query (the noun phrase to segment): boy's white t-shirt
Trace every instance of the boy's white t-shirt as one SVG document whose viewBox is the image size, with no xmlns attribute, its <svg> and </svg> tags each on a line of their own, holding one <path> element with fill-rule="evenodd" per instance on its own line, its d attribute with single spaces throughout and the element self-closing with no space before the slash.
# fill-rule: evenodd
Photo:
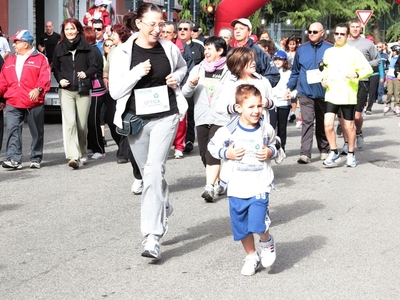
<svg viewBox="0 0 400 300">
<path fill-rule="evenodd" d="M 239 123 L 236 129 L 232 135 L 231 141 L 235 144 L 235 147 L 247 149 L 241 160 L 236 160 L 229 181 L 227 193 L 228 196 L 243 198 L 249 198 L 261 193 L 268 192 L 270 187 L 266 186 L 269 182 L 268 177 L 268 173 L 265 167 L 265 163 L 257 159 L 255 153 L 258 150 L 262 149 L 263 145 L 268 145 L 268 141 L 263 141 L 263 135 L 261 126 L 251 129 L 243 128 Z"/>
</svg>

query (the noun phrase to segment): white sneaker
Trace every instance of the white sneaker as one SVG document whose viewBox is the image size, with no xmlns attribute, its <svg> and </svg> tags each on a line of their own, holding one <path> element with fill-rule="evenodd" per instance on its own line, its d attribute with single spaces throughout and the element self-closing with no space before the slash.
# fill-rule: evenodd
<svg viewBox="0 0 400 300">
<path fill-rule="evenodd" d="M 93 154 L 91 158 L 94 159 L 101 159 L 105 158 L 105 153 L 99 153 L 97 152 Z"/>
<path fill-rule="evenodd" d="M 276 259 L 275 243 L 274 239 L 272 235 L 270 235 L 270 239 L 268 242 L 264 242 L 264 243 L 260 241 L 260 245 L 261 249 L 260 254 L 261 258 L 261 262 L 263 266 L 263 267 L 267 268 L 271 266 L 274 262 Z"/>
<path fill-rule="evenodd" d="M 31 162 L 30 167 L 32 169 L 40 169 L 41 167 L 40 163 L 38 162 Z"/>
<path fill-rule="evenodd" d="M 213 202 L 215 196 L 214 191 L 214 186 L 210 184 L 207 184 L 201 196 L 201 197 L 205 199 L 206 202 Z"/>
<path fill-rule="evenodd" d="M 295 127 L 299 129 L 301 129 L 302 125 L 302 121 L 298 121 L 297 120 L 296 125 Z"/>
<path fill-rule="evenodd" d="M 131 189 L 132 193 L 136 194 L 137 195 L 142 193 L 143 189 L 143 180 L 139 179 L 135 179 L 135 180 L 132 185 Z"/>
<path fill-rule="evenodd" d="M 257 270 L 260 266 L 260 257 L 258 253 L 256 251 L 255 253 L 247 255 L 245 259 L 245 262 L 241 270 L 241 274 L 246 276 L 250 276 L 255 274 Z"/>
<path fill-rule="evenodd" d="M 143 252 L 142 250 L 141 256 L 155 259 L 159 260 L 161 256 L 160 253 L 160 246 L 158 238 L 151 234 L 147 236 L 147 237 L 142 243 L 142 244 L 144 247 Z"/>
<path fill-rule="evenodd" d="M 178 150 L 175 150 L 174 157 L 175 159 L 179 159 L 183 158 L 183 155 L 182 151 Z"/>
<path fill-rule="evenodd" d="M 225 193 L 225 189 L 218 183 L 215 183 L 214 186 L 214 197 L 217 197 L 224 194 Z"/>
<path fill-rule="evenodd" d="M 356 159 L 354 154 L 353 153 L 349 153 L 348 152 L 347 157 L 346 167 L 352 167 L 352 168 L 356 167 L 357 163 L 356 165 Z"/>
<path fill-rule="evenodd" d="M 87 157 L 83 157 L 79 160 L 82 162 L 82 165 L 87 165 L 88 161 L 88 158 Z"/>
</svg>

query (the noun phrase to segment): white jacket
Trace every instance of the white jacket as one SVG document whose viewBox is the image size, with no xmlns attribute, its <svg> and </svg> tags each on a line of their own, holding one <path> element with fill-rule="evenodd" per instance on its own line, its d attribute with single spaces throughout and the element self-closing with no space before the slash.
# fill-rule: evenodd
<svg viewBox="0 0 400 300">
<path fill-rule="evenodd" d="M 139 33 L 135 33 L 124 43 L 117 46 L 114 50 L 113 56 L 110 63 L 109 78 L 109 90 L 111 97 L 117 101 L 116 106 L 116 111 L 114 117 L 114 124 L 122 129 L 122 115 L 125 111 L 127 102 L 131 94 L 132 90 L 140 79 L 145 75 L 141 63 L 130 69 L 133 42 L 137 39 Z M 159 39 L 159 42 L 163 48 L 170 63 L 172 72 L 177 80 L 178 86 L 175 90 L 178 108 L 180 115 L 185 115 L 187 108 L 187 104 L 186 100 L 182 95 L 180 91 L 179 84 L 183 79 L 186 73 L 187 69 L 186 63 L 182 56 L 178 47 L 170 41 L 166 41 Z"/>
<path fill-rule="evenodd" d="M 230 117 L 226 111 L 218 113 L 216 107 L 218 102 L 226 102 L 227 95 L 224 88 L 224 83 L 230 80 L 231 74 L 226 65 L 224 66 L 218 87 L 210 103 L 207 92 L 204 85 L 205 77 L 205 69 L 201 63 L 192 68 L 188 78 L 192 78 L 196 76 L 200 77 L 197 86 L 191 86 L 188 80 L 182 88 L 183 95 L 187 98 L 194 97 L 194 117 L 196 126 L 207 124 L 208 125 L 212 124 L 222 126 L 226 125 L 230 121 Z"/>
</svg>

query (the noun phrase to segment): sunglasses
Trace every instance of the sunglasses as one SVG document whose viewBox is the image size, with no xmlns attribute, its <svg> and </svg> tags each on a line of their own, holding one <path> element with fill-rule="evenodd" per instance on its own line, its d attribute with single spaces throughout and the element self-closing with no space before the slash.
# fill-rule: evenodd
<svg viewBox="0 0 400 300">
<path fill-rule="evenodd" d="M 102 31 L 104 29 L 100 28 L 93 28 L 97 31 Z"/>
<path fill-rule="evenodd" d="M 200 31 L 197 29 L 193 29 L 192 31 L 196 33 L 196 32 Z"/>
<path fill-rule="evenodd" d="M 348 33 L 344 33 L 334 32 L 335 37 L 336 36 L 340 36 L 338 35 L 342 36 L 346 36 L 347 34 Z"/>
<path fill-rule="evenodd" d="M 314 34 L 315 35 L 319 33 L 320 31 L 315 30 L 312 30 L 308 31 L 309 36 L 310 34 Z"/>
<path fill-rule="evenodd" d="M 101 6 L 101 7 L 106 8 L 109 6 L 104 4 L 102 5 Z"/>
<path fill-rule="evenodd" d="M 188 28 L 178 28 L 178 31 L 187 31 L 190 29 Z"/>
<path fill-rule="evenodd" d="M 113 47 L 115 45 L 111 44 L 106 44 L 103 46 L 108 47 Z"/>
</svg>

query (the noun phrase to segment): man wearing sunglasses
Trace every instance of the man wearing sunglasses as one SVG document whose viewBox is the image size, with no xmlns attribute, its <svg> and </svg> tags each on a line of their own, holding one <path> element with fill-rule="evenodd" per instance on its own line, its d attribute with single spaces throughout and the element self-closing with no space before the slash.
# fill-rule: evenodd
<svg viewBox="0 0 400 300">
<path fill-rule="evenodd" d="M 178 37 L 190 47 L 193 60 L 195 65 L 199 64 L 204 58 L 204 47 L 202 42 L 191 37 L 193 29 L 193 22 L 189 20 L 180 20 L 178 24 Z M 194 102 L 193 98 L 187 98 L 188 104 L 189 105 L 187 113 L 187 127 L 185 141 L 185 148 L 182 152 L 189 153 L 194 149 L 195 133 L 194 110 Z"/>
<path fill-rule="evenodd" d="M 324 119 L 325 131 L 330 147 L 330 152 L 328 158 L 322 163 L 327 166 L 332 166 L 341 160 L 340 153 L 337 149 L 336 137 L 334 129 L 334 123 L 336 114 L 340 111 L 343 122 L 344 133 L 348 138 L 348 150 L 346 167 L 356 167 L 356 160 L 354 152 L 356 136 L 354 124 L 354 114 L 357 102 L 357 96 L 359 80 L 369 77 L 372 74 L 373 70 L 369 63 L 362 53 L 357 49 L 346 44 L 350 30 L 349 26 L 345 23 L 340 23 L 335 28 L 334 32 L 335 46 L 326 50 L 323 58 L 322 85 L 326 89 L 325 102 L 325 114 Z"/>
<path fill-rule="evenodd" d="M 98 19 L 94 19 L 96 20 L 93 20 L 93 25 L 91 26 L 95 29 L 96 33 L 96 45 L 102 55 L 103 55 L 104 34 L 104 26 L 102 20 Z"/>
<path fill-rule="evenodd" d="M 311 157 L 313 141 L 314 122 L 315 117 L 315 134 L 320 155 L 320 160 L 325 160 L 328 156 L 329 148 L 329 144 L 325 134 L 324 125 L 325 103 L 324 104 L 325 92 L 321 84 L 321 73 L 319 69 L 318 63 L 322 61 L 325 51 L 333 46 L 323 40 L 325 32 L 321 23 L 316 22 L 309 25 L 308 32 L 309 42 L 302 44 L 297 50 L 293 61 L 292 72 L 287 85 L 287 96 L 290 97 L 290 92 L 297 89 L 300 106 L 303 120 L 302 125 L 301 142 L 300 155 L 297 162 L 301 164 L 307 164 L 311 162 Z"/>
<path fill-rule="evenodd" d="M 161 31 L 160 37 L 164 40 L 168 40 L 174 43 L 179 49 L 187 65 L 187 72 L 180 84 L 182 86 L 186 83 L 189 73 L 194 66 L 190 47 L 187 44 L 177 37 L 177 27 L 176 23 L 170 21 L 166 21 L 164 27 Z M 187 120 L 186 115 L 179 123 L 178 128 L 173 144 L 175 152 L 173 156 L 177 159 L 183 158 L 183 152 L 185 145 L 185 141 L 187 129 Z"/>
</svg>

